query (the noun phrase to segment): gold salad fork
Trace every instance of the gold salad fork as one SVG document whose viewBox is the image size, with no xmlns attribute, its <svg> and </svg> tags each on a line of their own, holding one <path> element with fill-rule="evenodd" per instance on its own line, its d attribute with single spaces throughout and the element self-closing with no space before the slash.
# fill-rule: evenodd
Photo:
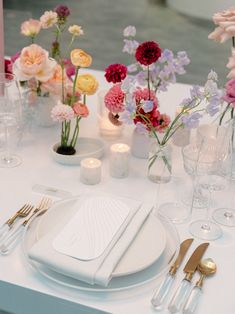
<svg viewBox="0 0 235 314">
<path fill-rule="evenodd" d="M 18 218 L 22 218 L 27 217 L 33 208 L 33 206 L 29 204 L 26 204 L 22 207 L 11 217 L 0 227 L 0 241 L 2 241 L 4 237 L 5 237 L 7 233 L 12 227 L 12 226 L 14 223 Z"/>
<path fill-rule="evenodd" d="M 22 238 L 25 228 L 31 220 L 32 218 L 36 216 L 41 215 L 46 212 L 51 205 L 52 201 L 50 198 L 44 197 L 43 197 L 39 203 L 39 204 L 35 206 L 33 211 L 31 215 L 19 225 L 11 232 L 9 232 L 9 236 L 5 238 L 3 242 L 0 243 L 0 254 L 5 255 L 6 255 L 12 252 L 12 251 Z"/>
</svg>

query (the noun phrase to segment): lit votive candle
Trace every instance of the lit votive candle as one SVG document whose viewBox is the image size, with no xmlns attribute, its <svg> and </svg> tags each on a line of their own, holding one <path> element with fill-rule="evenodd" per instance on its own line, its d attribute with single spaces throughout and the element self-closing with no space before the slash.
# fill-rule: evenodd
<svg viewBox="0 0 235 314">
<path fill-rule="evenodd" d="M 93 185 L 99 183 L 101 179 L 101 161 L 95 158 L 85 158 L 87 159 L 83 159 L 80 164 L 81 167 L 80 172 L 80 179 L 82 183 L 89 185 Z"/>
<path fill-rule="evenodd" d="M 110 174 L 112 177 L 119 178 L 124 178 L 128 176 L 129 172 L 129 166 L 130 152 L 130 148 L 128 145 L 121 143 L 116 143 L 118 144 L 113 144 L 110 148 L 111 155 L 110 158 Z"/>
</svg>

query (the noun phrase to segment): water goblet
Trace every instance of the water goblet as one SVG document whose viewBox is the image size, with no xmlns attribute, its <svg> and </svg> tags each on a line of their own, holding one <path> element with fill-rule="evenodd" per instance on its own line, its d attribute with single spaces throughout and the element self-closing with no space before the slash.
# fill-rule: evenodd
<svg viewBox="0 0 235 314">
<path fill-rule="evenodd" d="M 18 140 L 20 127 L 21 117 L 21 110 L 20 93 L 18 83 L 14 75 L 6 73 L 0 73 L 0 123 L 2 132 L 4 136 L 4 150 L 1 154 L 0 161 L 0 167 L 6 167 L 6 168 L 18 166 L 21 162 L 21 158 L 18 156 L 12 153 L 17 144 Z"/>
</svg>

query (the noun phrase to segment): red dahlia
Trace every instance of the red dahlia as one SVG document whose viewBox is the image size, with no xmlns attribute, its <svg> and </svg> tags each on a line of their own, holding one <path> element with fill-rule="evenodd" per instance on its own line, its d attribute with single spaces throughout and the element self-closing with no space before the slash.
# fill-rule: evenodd
<svg viewBox="0 0 235 314">
<path fill-rule="evenodd" d="M 161 50 L 159 46 L 156 42 L 152 41 L 148 41 L 141 44 L 140 44 L 136 50 L 135 57 L 138 62 L 146 66 L 147 66 L 155 62 L 160 58 L 161 54 Z"/>
<path fill-rule="evenodd" d="M 111 64 L 104 70 L 106 71 L 105 76 L 107 81 L 109 82 L 118 83 L 125 79 L 127 74 L 127 68 L 125 65 L 121 64 Z"/>
</svg>

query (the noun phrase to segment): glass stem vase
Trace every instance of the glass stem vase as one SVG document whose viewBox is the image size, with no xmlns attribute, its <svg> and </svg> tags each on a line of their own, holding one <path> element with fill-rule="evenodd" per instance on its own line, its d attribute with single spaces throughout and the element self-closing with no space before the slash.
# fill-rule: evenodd
<svg viewBox="0 0 235 314">
<path fill-rule="evenodd" d="M 150 146 L 148 162 L 148 179 L 156 183 L 166 183 L 170 181 L 172 172 L 172 149 L 170 144 L 169 143 L 159 144 L 156 140 L 152 140 L 152 142 Z"/>
</svg>

